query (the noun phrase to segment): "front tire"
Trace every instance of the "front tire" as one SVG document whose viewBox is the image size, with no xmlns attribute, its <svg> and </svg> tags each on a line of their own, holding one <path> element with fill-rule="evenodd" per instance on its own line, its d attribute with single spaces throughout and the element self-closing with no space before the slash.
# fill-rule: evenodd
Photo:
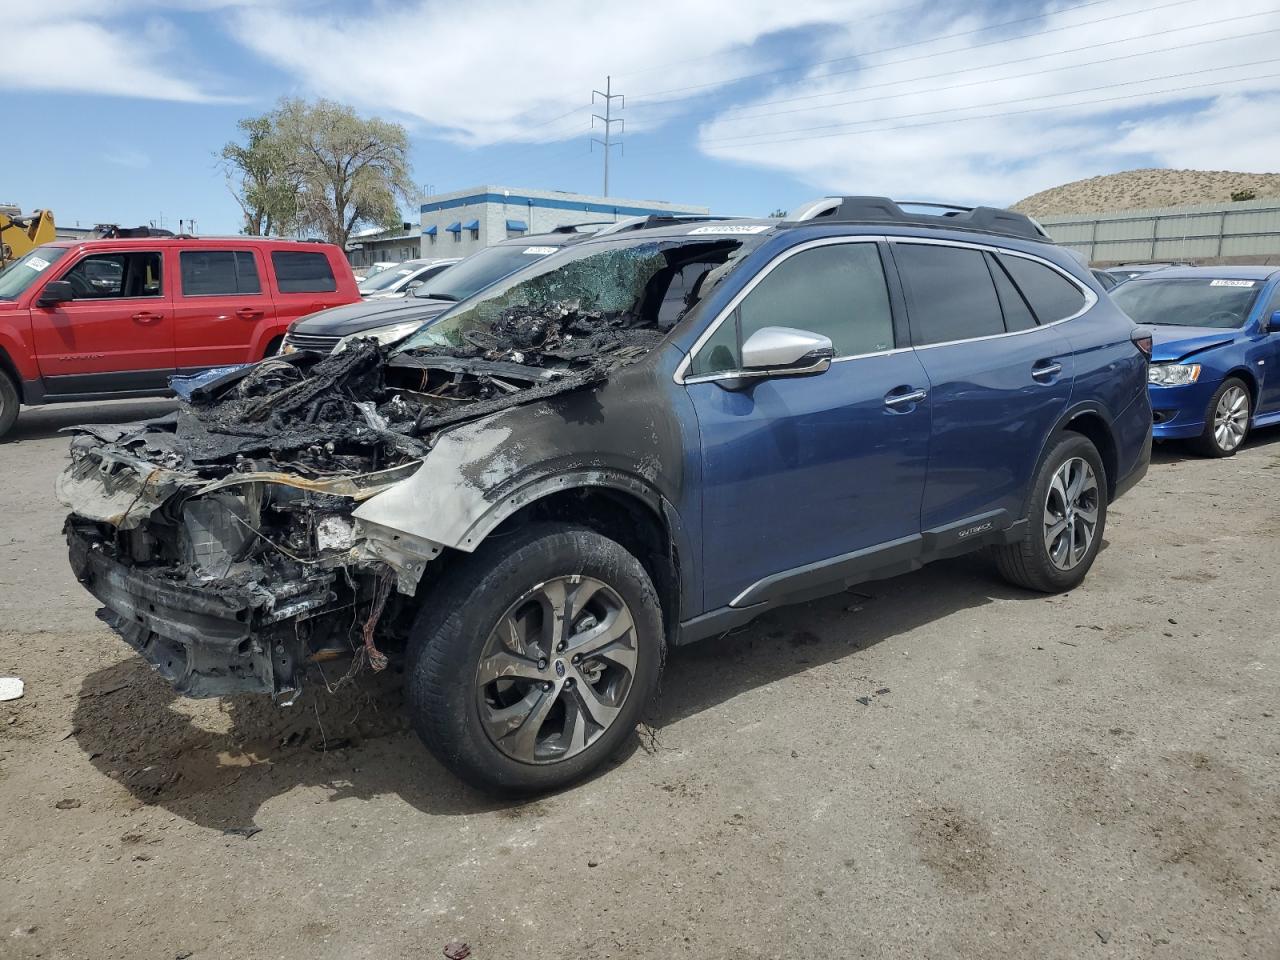
<svg viewBox="0 0 1280 960">
<path fill-rule="evenodd" d="M 581 779 L 616 753 L 632 733 L 657 684 L 666 651 L 659 599 L 643 564 L 616 542 L 579 526 L 536 524 L 489 542 L 454 566 L 428 596 L 411 633 L 408 699 L 414 727 L 430 751 L 461 779 L 488 792 L 525 794 L 559 789 Z"/>
<path fill-rule="evenodd" d="M 20 399 L 16 386 L 8 374 L 0 369 L 0 439 L 6 436 L 15 423 L 19 415 Z"/>
<path fill-rule="evenodd" d="M 1252 411 L 1250 390 L 1243 381 L 1235 377 L 1229 377 L 1223 382 L 1210 401 L 1206 409 L 1204 433 L 1190 442 L 1190 446 L 1197 452 L 1208 457 L 1220 458 L 1234 455 L 1243 443 L 1248 434 Z"/>
<path fill-rule="evenodd" d="M 1107 505 L 1107 479 L 1104 465 L 1094 444 L 1082 435 L 1067 431 L 1054 443 L 1040 469 L 1028 504 L 1024 533 L 1019 541 L 993 548 L 999 572 L 1007 581 L 1024 588 L 1049 593 L 1063 592 L 1078 586 L 1087 574 L 1100 548 L 1105 528 Z"/>
</svg>

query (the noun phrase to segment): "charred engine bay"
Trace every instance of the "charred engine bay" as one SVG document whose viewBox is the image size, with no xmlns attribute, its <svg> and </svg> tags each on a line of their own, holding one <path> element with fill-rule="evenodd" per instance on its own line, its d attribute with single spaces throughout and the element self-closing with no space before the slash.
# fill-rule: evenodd
<svg viewBox="0 0 1280 960">
<path fill-rule="evenodd" d="M 488 331 L 468 331 L 461 346 L 443 346 L 400 354 L 387 361 L 386 351 L 371 340 L 358 340 L 341 352 L 324 357 L 305 352 L 263 361 L 248 370 L 236 371 L 196 389 L 172 422 L 176 443 L 170 448 L 187 467 L 208 476 L 266 459 L 277 468 L 314 476 L 379 470 L 425 456 L 434 433 L 448 426 L 603 380 L 610 372 L 643 356 L 662 339 L 661 331 L 640 325 L 628 313 L 610 315 L 581 311 L 573 301 L 505 310 Z"/>
<path fill-rule="evenodd" d="M 635 325 L 630 316 L 582 312 L 574 302 L 558 302 L 535 309 L 507 309 L 483 333 L 472 331 L 457 345 L 393 355 L 368 338 L 330 356 L 302 353 L 266 360 L 207 381 L 170 417 L 124 428 L 81 428 L 60 495 L 74 510 L 66 527 L 76 576 L 106 605 L 100 615 L 184 693 L 197 696 L 256 690 L 279 693 L 299 688 L 302 670 L 332 656 L 349 655 L 378 669 L 387 663 L 378 643 L 400 644 L 425 557 L 388 557 L 362 548 L 351 514 L 363 483 L 379 489 L 410 475 L 441 429 L 509 407 L 588 386 L 647 353 L 663 336 L 657 329 Z"/>
</svg>

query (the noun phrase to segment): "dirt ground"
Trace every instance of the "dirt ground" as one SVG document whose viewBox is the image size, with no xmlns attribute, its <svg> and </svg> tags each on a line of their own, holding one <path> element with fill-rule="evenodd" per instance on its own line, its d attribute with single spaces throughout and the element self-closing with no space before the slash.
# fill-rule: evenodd
<svg viewBox="0 0 1280 960">
<path fill-rule="evenodd" d="M 459 940 L 478 958 L 830 958 L 1280 958 L 1280 430 L 1254 439 L 1234 460 L 1213 462 L 1159 450 L 1148 478 L 1110 512 L 1106 547 L 1083 589 L 1054 599 L 1012 590 L 971 557 L 767 616 L 742 632 L 673 653 L 651 730 L 618 764 L 577 789 L 529 803 L 499 803 L 469 792 L 439 768 L 407 729 L 395 677 L 332 696 L 314 687 L 287 710 L 253 698 L 182 702 L 94 617 L 95 602 L 70 577 L 51 485 L 67 446 L 57 427 L 88 419 L 132 419 L 165 411 L 157 401 L 25 412 L 14 440 L 0 446 L 0 675 L 23 677 L 27 695 L 0 707 L 0 958 L 432 958 Z"/>
</svg>

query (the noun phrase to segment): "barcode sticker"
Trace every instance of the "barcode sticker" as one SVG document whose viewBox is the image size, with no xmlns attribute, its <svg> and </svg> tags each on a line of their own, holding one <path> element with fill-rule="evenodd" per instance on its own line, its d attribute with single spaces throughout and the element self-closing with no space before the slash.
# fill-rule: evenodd
<svg viewBox="0 0 1280 960">
<path fill-rule="evenodd" d="M 49 266 L 50 262 L 39 257 L 32 257 L 25 262 L 26 266 L 37 272 L 41 272 Z"/>
<path fill-rule="evenodd" d="M 1254 281 L 1248 280 L 1216 279 L 1211 281 L 1210 287 L 1227 287 L 1250 288 L 1254 287 Z"/>
</svg>

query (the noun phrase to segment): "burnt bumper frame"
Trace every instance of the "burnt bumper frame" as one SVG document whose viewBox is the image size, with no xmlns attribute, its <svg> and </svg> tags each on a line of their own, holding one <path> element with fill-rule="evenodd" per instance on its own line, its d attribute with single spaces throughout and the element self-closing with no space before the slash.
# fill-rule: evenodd
<svg viewBox="0 0 1280 960">
<path fill-rule="evenodd" d="M 302 665 L 295 654 L 300 645 L 274 641 L 263 631 L 261 601 L 248 592 L 225 594 L 174 583 L 135 570 L 105 553 L 101 538 L 73 523 L 66 528 L 72 570 L 81 584 L 105 606 L 97 614 L 181 693 L 190 697 L 210 697 L 238 693 L 286 693 L 298 689 Z"/>
</svg>

